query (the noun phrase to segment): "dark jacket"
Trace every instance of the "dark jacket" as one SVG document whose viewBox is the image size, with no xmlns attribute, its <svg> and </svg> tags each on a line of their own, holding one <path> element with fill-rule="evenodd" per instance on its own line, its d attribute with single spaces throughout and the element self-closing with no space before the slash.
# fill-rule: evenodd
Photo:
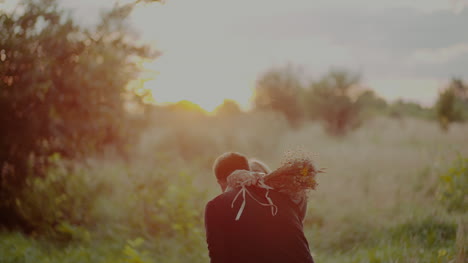
<svg viewBox="0 0 468 263">
<path fill-rule="evenodd" d="M 240 189 L 236 189 L 221 194 L 208 203 L 205 210 L 205 224 L 207 241 L 211 263 L 277 263 L 313 263 L 308 244 L 303 232 L 302 217 L 301 209 L 284 194 L 271 190 L 269 194 L 273 202 L 278 208 L 277 214 L 273 216 L 270 207 L 260 205 L 247 194 L 245 208 L 239 220 L 235 219 L 243 200 L 242 195 L 240 195 L 231 209 L 231 203 Z M 254 187 L 248 187 L 249 192 L 259 201 L 266 203 L 265 190 Z"/>
</svg>

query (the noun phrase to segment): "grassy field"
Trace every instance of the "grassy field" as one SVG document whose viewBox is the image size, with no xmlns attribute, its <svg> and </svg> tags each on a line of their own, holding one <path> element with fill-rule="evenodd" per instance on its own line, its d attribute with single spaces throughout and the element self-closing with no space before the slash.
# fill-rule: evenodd
<svg viewBox="0 0 468 263">
<path fill-rule="evenodd" d="M 445 203 L 439 201 L 441 178 L 460 156 L 468 157 L 468 125 L 454 124 L 448 133 L 443 133 L 435 122 L 409 119 L 375 119 L 367 122 L 357 130 L 342 138 L 329 137 L 318 123 L 309 123 L 296 130 L 291 130 L 284 120 L 268 114 L 242 115 L 228 118 L 191 116 L 171 116 L 154 114 L 154 124 L 143 135 L 131 159 L 126 161 L 114 159 L 111 152 L 106 158 L 91 158 L 73 166 L 72 172 L 63 168 L 59 157 L 47 180 L 30 180 L 30 189 L 23 198 L 24 216 L 38 223 L 37 231 L 27 234 L 3 231 L 0 235 L 0 262 L 209 262 L 204 238 L 203 211 L 205 203 L 220 192 L 211 172 L 211 165 L 216 156 L 226 151 L 238 151 L 265 161 L 273 168 L 279 167 L 285 151 L 299 148 L 313 153 L 318 166 L 325 168 L 327 172 L 318 178 L 319 188 L 310 194 L 309 208 L 305 223 L 305 232 L 315 259 L 320 262 L 466 262 L 467 258 L 463 253 L 467 246 L 468 216 L 466 212 L 449 212 Z"/>
</svg>

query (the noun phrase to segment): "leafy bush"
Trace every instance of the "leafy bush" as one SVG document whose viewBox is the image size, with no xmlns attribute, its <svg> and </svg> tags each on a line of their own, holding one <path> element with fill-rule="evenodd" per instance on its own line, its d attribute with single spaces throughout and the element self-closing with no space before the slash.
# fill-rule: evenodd
<svg viewBox="0 0 468 263">
<path fill-rule="evenodd" d="M 17 209 L 22 217 L 30 227 L 30 231 L 64 243 L 72 241 L 88 242 L 91 236 L 89 231 L 98 228 L 99 234 L 113 238 L 124 236 L 130 237 L 141 236 L 147 239 L 156 238 L 184 237 L 181 241 L 181 249 L 185 249 L 183 244 L 192 243 L 203 239 L 202 218 L 205 195 L 194 187 L 192 182 L 194 175 L 185 173 L 178 169 L 167 170 L 163 166 L 157 167 L 157 173 L 154 166 L 148 163 L 140 163 L 133 165 L 115 161 L 107 165 L 102 160 L 97 167 L 91 164 L 72 165 L 68 162 L 60 159 L 58 155 L 54 155 L 49 158 L 55 160 L 45 176 L 28 178 L 25 189 L 16 201 Z"/>
<path fill-rule="evenodd" d="M 460 156 L 454 163 L 444 174 L 440 176 L 438 194 L 438 198 L 443 204 L 449 212 L 455 211 L 465 213 L 468 211 L 468 158 Z"/>
<path fill-rule="evenodd" d="M 130 121 L 125 108 L 126 98 L 140 102 L 136 95 L 128 90 L 128 83 L 140 74 L 137 60 L 155 56 L 148 46 L 141 46 L 131 40 L 124 22 L 134 5 L 116 6 L 113 10 L 103 15 L 102 20 L 98 25 L 86 29 L 74 22 L 64 11 L 59 9 L 56 0 L 25 0 L 20 2 L 21 8 L 17 8 L 10 12 L 0 9 L 0 51 L 1 55 L 0 71 L 2 75 L 0 81 L 0 122 L 3 126 L 0 130 L 0 168 L 2 172 L 0 183 L 0 225 L 14 225 L 19 219 L 14 207 L 16 196 L 21 190 L 28 176 L 39 176 L 46 172 L 48 164 L 48 156 L 56 152 L 65 158 L 81 158 L 90 154 L 104 151 L 109 145 L 124 155 L 128 140 L 135 137 L 129 136 L 130 130 L 122 128 L 122 121 Z"/>
<path fill-rule="evenodd" d="M 89 239 L 89 234 L 85 228 L 95 222 L 91 215 L 92 208 L 103 187 L 82 168 L 76 167 L 71 168 L 67 167 L 67 163 L 59 160 L 58 154 L 55 154 L 48 159 L 55 159 L 45 175 L 41 177 L 29 177 L 26 182 L 26 186 L 19 197 L 16 200 L 17 209 L 22 217 L 32 229 L 32 231 L 51 235 L 63 241 L 79 240 L 83 241 Z"/>
<path fill-rule="evenodd" d="M 456 97 L 453 89 L 449 88 L 440 93 L 438 100 L 436 104 L 436 110 L 439 123 L 441 128 L 446 131 L 449 127 L 450 123 L 451 123 L 460 119 L 460 114 L 456 111 L 454 106 Z"/>
<path fill-rule="evenodd" d="M 440 126 L 444 131 L 448 130 L 450 124 L 454 122 L 459 122 L 466 121 L 468 114 L 468 87 L 462 80 L 457 78 L 453 78 L 450 83 L 448 87 L 438 94 L 439 96 L 434 108 L 435 108 L 437 116 Z"/>
<path fill-rule="evenodd" d="M 187 237 L 197 231 L 196 226 L 201 225 L 204 198 L 203 194 L 192 187 L 192 176 L 185 173 L 172 174 L 159 174 L 155 176 L 156 180 L 152 180 L 147 177 L 143 177 L 134 181 L 133 189 L 127 197 L 127 204 L 121 204 L 121 208 L 129 212 L 127 219 L 123 223 L 127 222 L 133 233 L 137 235 L 164 236 L 168 237 L 178 235 Z"/>
</svg>

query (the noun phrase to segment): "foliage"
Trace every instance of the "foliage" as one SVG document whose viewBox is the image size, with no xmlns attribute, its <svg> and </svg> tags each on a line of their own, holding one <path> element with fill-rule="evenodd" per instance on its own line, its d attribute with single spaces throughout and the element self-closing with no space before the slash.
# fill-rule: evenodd
<svg viewBox="0 0 468 263">
<path fill-rule="evenodd" d="M 187 114 L 193 114 L 202 115 L 206 114 L 206 112 L 202 107 L 197 104 L 187 100 L 183 100 L 176 103 L 168 105 L 167 108 L 172 111 L 179 112 Z"/>
<path fill-rule="evenodd" d="M 95 240 L 110 239 L 106 242 L 114 243 L 122 238 L 127 239 L 141 237 L 152 242 L 152 246 L 167 257 L 169 248 L 175 257 L 190 256 L 204 260 L 204 236 L 202 216 L 205 197 L 201 192 L 193 187 L 193 174 L 178 172 L 174 169 L 165 174 L 161 172 L 154 174 L 139 168 L 126 166 L 121 163 L 114 163 L 109 167 L 102 163 L 94 168 L 78 166 L 74 169 L 62 169 L 63 161 L 57 159 L 57 166 L 49 170 L 45 178 L 28 178 L 28 187 L 19 200 L 22 215 L 35 229 L 29 233 L 35 237 L 41 237 L 44 243 L 58 246 L 54 249 L 63 250 L 69 246 L 90 246 L 89 250 L 82 252 L 89 255 L 77 262 L 94 262 L 86 257 L 94 258 L 96 254 L 91 250 Z M 148 254 L 138 249 L 142 242 L 140 238 L 126 244 L 118 254 L 108 253 L 113 248 L 105 248 L 109 262 L 152 262 Z M 160 242 L 162 240 L 172 240 L 173 244 Z M 49 259 L 48 255 L 43 255 L 44 260 Z M 161 165 L 157 170 L 164 171 Z"/>
<path fill-rule="evenodd" d="M 433 113 L 431 108 L 424 107 L 416 102 L 406 101 L 399 99 L 393 103 L 389 104 L 389 113 L 391 117 L 395 118 L 408 117 L 420 119 L 424 119 L 428 120 L 433 119 Z"/>
<path fill-rule="evenodd" d="M 63 247 L 58 247 L 54 244 L 45 243 L 44 240 L 39 240 L 24 236 L 20 234 L 0 233 L 0 259 L 2 263 L 74 263 L 90 262 L 88 263 L 100 262 L 105 263 L 109 262 L 122 263 L 151 263 L 156 262 L 145 248 L 147 242 L 141 238 L 129 239 L 124 243 L 119 241 L 95 242 L 87 244 L 73 244 Z"/>
<path fill-rule="evenodd" d="M 147 238 L 180 236 L 187 242 L 199 239 L 202 233 L 197 226 L 201 225 L 203 200 L 204 195 L 192 186 L 192 177 L 181 171 L 174 170 L 165 172 L 163 166 L 158 167 L 159 172 L 152 172 L 122 163 L 115 162 L 109 167 L 105 166 L 100 168 L 81 165 L 73 165 L 66 167 L 69 162 L 61 160 L 57 160 L 44 177 L 28 178 L 26 184 L 26 188 L 17 200 L 18 209 L 22 216 L 32 228 L 31 232 L 64 243 L 72 241 L 86 242 L 91 238 L 89 230 L 97 226 L 105 233 L 119 231 L 120 235 L 133 236 L 141 236 Z M 148 167 L 153 167 L 145 163 L 139 163 Z"/>
<path fill-rule="evenodd" d="M 322 131 L 318 123 L 312 123 L 297 130 L 290 129 L 287 123 L 280 123 L 275 115 L 256 114 L 222 118 L 206 118 L 195 120 L 174 115 L 156 115 L 150 122 L 153 128 L 144 132 L 138 154 L 128 161 L 111 158 L 93 158 L 72 162 L 60 159 L 58 155 L 49 157 L 57 164 L 49 169 L 50 178 L 43 177 L 42 182 L 51 190 L 31 191 L 30 202 L 22 201 L 25 206 L 36 206 L 23 211 L 43 211 L 49 215 L 38 215 L 38 219 L 52 217 L 54 208 L 69 214 L 57 218 L 58 224 L 36 228 L 44 230 L 22 234 L 18 232 L 0 232 L 0 262 L 65 262 L 125 262 L 129 260 L 155 262 L 208 262 L 203 222 L 203 208 L 207 201 L 220 192 L 211 172 L 212 159 L 207 162 L 196 157 L 183 159 L 178 151 L 167 151 L 174 142 L 173 130 L 167 129 L 188 121 L 188 125 L 175 128 L 192 131 L 212 140 L 205 142 L 203 151 L 199 155 L 215 155 L 233 148 L 264 161 L 274 169 L 280 163 L 283 152 L 293 145 L 300 145 L 314 153 L 321 167 L 327 167 L 327 175 L 318 177 L 319 189 L 310 194 L 309 209 L 303 226 L 316 262 L 451 262 L 457 257 L 462 258 L 457 262 L 465 262 L 463 256 L 464 241 L 454 241 L 455 222 L 460 213 L 447 213 L 442 207 L 434 205 L 433 193 L 414 189 L 421 184 L 426 189 L 437 183 L 439 176 L 432 168 L 421 177 L 421 171 L 456 157 L 456 150 L 467 155 L 466 124 L 455 125 L 448 136 L 439 130 L 435 123 L 425 120 L 413 120 L 404 126 L 392 119 L 373 119 L 341 141 L 332 138 Z M 52 202 L 64 193 L 69 196 L 66 201 Z M 169 142 L 165 148 L 161 148 L 161 141 Z M 68 166 L 65 171 L 60 169 L 61 165 Z M 456 239 L 463 237 L 461 229 Z M 418 143 L 407 143 L 416 138 Z"/>
<path fill-rule="evenodd" d="M 318 81 L 311 84 L 308 90 L 306 105 L 309 117 L 313 119 L 317 119 L 322 121 L 327 132 L 332 135 L 338 136 L 346 134 L 350 130 L 356 128 L 360 123 L 360 105 L 353 100 L 352 95 L 359 86 L 359 76 L 344 70 L 332 70 Z"/>
<path fill-rule="evenodd" d="M 65 12 L 59 9 L 55 0 L 25 0 L 20 3 L 21 7 L 10 13 L 0 9 L 0 23 L 2 27 L 0 34 L 0 120 L 2 127 L 0 134 L 0 166 L 1 170 L 0 193 L 0 224 L 12 225 L 18 220 L 15 210 L 15 197 L 22 187 L 27 177 L 38 176 L 45 173 L 48 163 L 48 156 L 57 152 L 64 158 L 78 158 L 88 154 L 102 151 L 109 146 L 114 146 L 118 152 L 125 153 L 130 131 L 122 128 L 122 121 L 126 120 L 127 113 L 124 107 L 124 93 L 130 93 L 126 86 L 138 73 L 138 59 L 153 57 L 153 52 L 146 46 L 140 46 L 131 39 L 124 21 L 132 9 L 133 5 L 117 6 L 109 12 L 103 15 L 101 22 L 93 28 L 85 29 L 76 24 Z"/>
<path fill-rule="evenodd" d="M 89 226 L 96 221 L 91 214 L 93 206 L 103 187 L 98 180 L 93 180 L 90 174 L 83 169 L 78 167 L 67 167 L 66 162 L 60 160 L 58 154 L 56 154 L 50 157 L 52 163 L 49 167 L 44 177 L 30 177 L 26 179 L 26 186 L 16 200 L 17 210 L 34 232 L 47 235 L 52 236 L 61 241 L 84 240 L 89 240 L 89 234 L 83 227 Z"/>
<path fill-rule="evenodd" d="M 191 176 L 182 172 L 171 176 L 172 178 L 162 175 L 160 175 L 152 180 L 147 180 L 150 178 L 144 177 L 135 181 L 132 193 L 128 197 L 125 206 L 129 211 L 133 210 L 133 214 L 128 214 L 124 222 L 128 223 L 132 232 L 141 235 L 160 236 L 164 237 L 178 235 L 183 236 L 189 239 L 198 233 L 199 229 L 195 227 L 201 223 L 201 208 L 203 195 L 193 188 Z M 134 216 L 138 214 L 141 216 Z"/>
<path fill-rule="evenodd" d="M 147 252 L 141 252 L 137 249 L 145 242 L 142 238 L 138 238 L 134 240 L 128 240 L 127 243 L 124 248 L 123 251 L 126 257 L 124 262 L 129 263 L 149 263 L 153 262 Z"/>
<path fill-rule="evenodd" d="M 379 230 L 366 228 L 364 225 L 358 224 L 356 229 L 352 228 L 353 224 L 349 224 L 349 231 L 360 234 L 354 237 L 349 233 L 342 232 L 344 239 L 337 239 L 333 249 L 319 249 L 321 242 L 311 245 L 315 261 L 324 262 L 404 262 L 429 262 L 433 263 L 450 262 L 465 262 L 463 261 L 450 261 L 457 257 L 453 246 L 455 226 L 450 222 L 429 218 L 416 219 Z M 144 239 L 140 237 L 130 238 L 123 242 L 117 239 L 113 240 L 96 240 L 92 242 L 71 244 L 61 248 L 44 240 L 38 240 L 18 234 L 6 233 L 0 233 L 0 259 L 4 262 L 22 262 L 26 263 L 41 262 L 137 262 L 141 263 L 162 262 L 207 262 L 206 255 L 198 254 L 189 254 L 179 250 L 178 245 L 172 242 L 182 242 L 182 239 L 162 239 L 158 240 Z M 204 244 L 204 240 L 192 240 L 189 245 L 194 249 L 204 249 L 198 245 Z M 332 237 L 339 238 L 339 234 Z"/>
<path fill-rule="evenodd" d="M 242 112 L 239 105 L 236 101 L 228 99 L 225 99 L 222 104 L 215 109 L 215 111 L 216 115 L 221 116 L 228 116 L 237 115 L 241 113 Z"/>
<path fill-rule="evenodd" d="M 359 95 L 356 101 L 356 104 L 362 109 L 363 113 L 363 114 L 372 115 L 381 115 L 385 114 L 388 110 L 389 105 L 388 104 L 384 99 L 380 97 L 372 90 L 366 90 L 360 94 Z"/>
<path fill-rule="evenodd" d="M 5 224 L 13 209 L 30 228 L 26 233 L 0 231 L 0 262 L 56 262 L 208 262 L 203 227 L 203 205 L 219 191 L 211 175 L 211 157 L 224 151 L 235 149 L 273 165 L 279 163 L 278 156 L 291 145 L 301 145 L 319 154 L 320 162 L 329 167 L 330 175 L 319 179 L 320 189 L 311 198 L 307 219 L 315 218 L 318 223 L 305 225 L 307 237 L 317 262 L 451 262 L 456 256 L 452 215 L 433 205 L 433 197 L 415 189 L 415 185 L 428 184 L 439 179 L 430 172 L 422 178 L 417 175 L 421 168 L 438 161 L 440 156 L 451 157 L 457 148 L 466 155 L 466 124 L 453 127 L 450 136 L 441 133 L 433 123 L 414 119 L 403 128 L 393 120 L 379 119 L 363 124 L 362 128 L 339 141 L 330 138 L 314 123 L 291 131 L 283 120 L 258 113 L 226 115 L 222 118 L 211 118 L 198 108 L 183 103 L 169 110 L 166 117 L 154 110 L 155 118 L 145 116 L 148 130 L 141 136 L 129 136 L 124 126 L 135 127 L 128 119 L 124 106 L 126 98 L 136 99 L 127 88 L 127 82 L 137 74 L 136 60 L 152 53 L 144 47 L 137 46 L 129 39 L 122 19 L 131 11 L 131 6 L 113 9 L 95 29 L 82 29 L 57 9 L 54 1 L 29 1 L 17 14 L 1 14 L 0 49 L 0 119 L 3 125 L 0 134 L 0 224 Z M 305 110 L 309 117 L 322 120 L 330 133 L 341 135 L 360 124 L 360 110 L 385 111 L 384 102 L 370 92 L 357 95 L 358 78 L 349 73 L 329 74 L 304 91 L 296 74 L 282 70 L 265 75 L 265 82 L 259 82 L 256 106 L 282 113 L 293 126 L 300 122 Z M 451 211 L 457 211 L 466 217 L 466 159 L 439 178 L 441 202 Z M 129 138 L 137 138 L 131 159 L 89 156 L 112 145 L 125 148 Z M 389 106 L 404 115 L 430 116 L 431 111 L 413 103 L 400 102 Z M 456 89 L 455 109 L 464 103 L 462 92 Z M 423 220 L 411 217 L 415 212 L 427 215 Z M 462 238 L 457 244 L 460 252 L 466 246 Z M 459 262 L 464 262 L 464 254 L 459 253 Z M 303 97 L 309 102 L 304 110 Z"/>
<path fill-rule="evenodd" d="M 451 83 L 450 85 L 453 89 L 456 97 L 454 108 L 455 108 L 455 112 L 459 114 L 459 120 L 463 122 L 468 120 L 468 84 L 465 84 L 465 83 L 462 79 L 454 78 Z"/>
<path fill-rule="evenodd" d="M 439 181 L 438 198 L 445 206 L 448 211 L 456 211 L 464 213 L 468 211 L 468 158 L 459 156 L 452 166 L 442 175 L 440 176 Z"/>
<path fill-rule="evenodd" d="M 440 93 L 439 96 L 436 106 L 438 120 L 440 125 L 443 130 L 448 130 L 449 124 L 459 119 L 459 115 L 455 110 L 454 106 L 455 100 L 455 95 L 453 89 L 449 88 Z"/>
<path fill-rule="evenodd" d="M 450 123 L 464 121 L 468 113 L 468 86 L 465 85 L 461 79 L 454 78 L 446 89 L 439 93 L 439 96 L 435 106 L 437 117 L 441 128 L 446 131 L 448 130 Z"/>
<path fill-rule="evenodd" d="M 415 219 L 400 225 L 392 229 L 390 233 L 393 239 L 398 242 L 405 242 L 422 245 L 427 247 L 438 246 L 444 246 L 455 241 L 457 228 L 456 224 L 446 222 L 434 217 L 427 217 L 422 219 Z"/>
<path fill-rule="evenodd" d="M 301 94 L 302 86 L 298 74 L 290 67 L 284 67 L 282 68 L 275 68 L 271 69 L 262 75 L 257 81 L 254 97 L 254 107 L 258 110 L 271 110 L 283 114 L 292 127 L 297 127 L 303 117 L 303 110 L 299 95 Z"/>
<path fill-rule="evenodd" d="M 435 263 L 446 262 L 456 257 L 456 251 L 454 246 L 455 238 L 456 224 L 433 215 L 424 217 L 409 218 L 406 222 L 390 225 L 377 229 L 368 224 L 363 224 L 362 221 L 365 216 L 359 215 L 360 218 L 351 219 L 351 222 L 345 221 L 343 223 L 346 227 L 338 226 L 339 230 L 328 233 L 324 232 L 322 236 L 315 237 L 316 233 L 323 232 L 318 229 L 314 232 L 312 244 L 316 243 L 316 261 L 325 262 L 410 262 L 431 262 Z"/>
</svg>

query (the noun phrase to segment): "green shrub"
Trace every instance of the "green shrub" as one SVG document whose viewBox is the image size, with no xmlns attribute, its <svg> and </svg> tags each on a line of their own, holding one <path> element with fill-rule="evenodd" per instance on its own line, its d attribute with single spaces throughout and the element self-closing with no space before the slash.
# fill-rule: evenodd
<svg viewBox="0 0 468 263">
<path fill-rule="evenodd" d="M 70 241 L 75 239 L 82 240 L 89 240 L 89 232 L 82 227 L 88 226 L 94 221 L 90 212 L 100 191 L 100 186 L 96 181 L 91 178 L 91 175 L 81 168 L 76 167 L 72 168 L 68 167 L 65 162 L 60 161 L 57 154 L 50 158 L 53 164 L 47 171 L 46 175 L 42 177 L 29 177 L 26 182 L 26 186 L 20 196 L 16 201 L 17 209 L 33 231 L 52 234 L 61 241 Z"/>
<path fill-rule="evenodd" d="M 44 242 L 44 240 L 30 238 L 18 233 L 0 233 L 0 262 L 5 263 L 101 263 L 154 263 L 155 254 L 148 250 L 148 242 L 140 238 L 128 240 L 126 242 L 117 240 L 102 242 L 95 242 L 88 244 L 72 244 L 65 246 L 58 247 L 57 244 Z"/>
<path fill-rule="evenodd" d="M 461 156 L 459 156 L 452 166 L 445 173 L 440 176 L 438 194 L 437 193 L 438 198 L 441 202 L 446 208 L 450 212 L 455 211 L 465 213 L 468 211 L 468 159 Z"/>
<path fill-rule="evenodd" d="M 101 21 L 95 25 L 84 27 L 75 22 L 68 13 L 60 7 L 57 0 L 23 0 L 18 2 L 18 8 L 0 8 L 0 52 L 2 56 L 0 67 L 2 81 L 0 81 L 0 121 L 2 125 L 0 132 L 0 166 L 2 170 L 2 180 L 0 180 L 0 225 L 12 227 L 17 225 L 20 217 L 15 209 L 15 201 L 22 190 L 28 177 L 47 174 L 47 157 L 54 152 L 59 152 L 67 159 L 81 158 L 92 154 L 103 153 L 111 147 L 125 157 L 127 150 L 127 145 L 131 143 L 137 130 L 125 106 L 130 101 L 140 106 L 143 102 L 134 91 L 129 89 L 129 82 L 140 74 L 139 60 L 152 58 L 156 55 L 149 46 L 135 43 L 125 20 L 135 5 L 117 5 L 107 12 L 103 13 Z"/>
<path fill-rule="evenodd" d="M 155 191 L 150 185 L 141 188 L 137 194 L 133 202 L 134 212 L 138 213 L 139 208 L 144 215 L 145 221 L 139 226 L 143 226 L 141 235 L 155 239 L 168 238 L 176 241 L 170 249 L 179 251 L 178 254 L 187 255 L 198 258 L 202 257 L 205 251 L 205 247 L 203 223 L 203 207 L 205 203 L 205 195 L 193 187 L 192 182 L 193 174 L 182 172 L 176 174 L 171 174 L 166 182 L 163 190 L 159 192 Z M 135 225 L 139 219 L 132 215 L 130 226 Z"/>
<path fill-rule="evenodd" d="M 394 228 L 390 231 L 392 239 L 396 242 L 422 245 L 426 247 L 442 247 L 455 242 L 457 225 L 454 223 L 445 222 L 439 219 L 432 217 L 426 217 L 428 218 L 412 220 L 406 223 L 400 225 Z"/>
</svg>

